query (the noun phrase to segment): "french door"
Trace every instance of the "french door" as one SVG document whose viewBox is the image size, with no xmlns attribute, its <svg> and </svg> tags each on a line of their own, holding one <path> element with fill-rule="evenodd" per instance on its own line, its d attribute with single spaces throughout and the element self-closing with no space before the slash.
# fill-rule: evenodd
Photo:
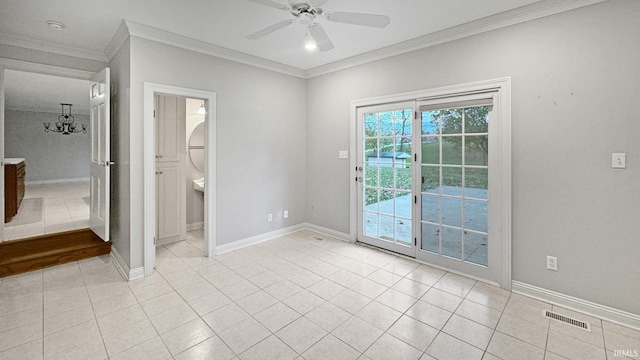
<svg viewBox="0 0 640 360">
<path fill-rule="evenodd" d="M 412 145 L 414 124 L 415 102 L 408 102 L 389 105 L 374 106 L 358 109 L 358 138 L 360 143 L 357 156 L 358 160 L 357 173 L 359 199 L 358 207 L 358 240 L 364 242 L 415 258 L 416 243 L 414 234 L 413 177 L 413 152 Z"/>
<path fill-rule="evenodd" d="M 500 213 L 500 198 L 499 158 L 497 128 L 499 118 L 496 93 L 491 91 L 467 95 L 422 99 L 406 102 L 357 108 L 357 141 L 358 145 L 356 173 L 358 200 L 358 241 L 399 253 L 462 273 L 500 283 L 501 270 Z"/>
</svg>

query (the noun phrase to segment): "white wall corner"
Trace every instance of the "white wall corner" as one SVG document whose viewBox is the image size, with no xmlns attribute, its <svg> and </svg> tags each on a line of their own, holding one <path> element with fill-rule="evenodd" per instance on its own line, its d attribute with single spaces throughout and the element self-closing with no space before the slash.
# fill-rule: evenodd
<svg viewBox="0 0 640 360">
<path fill-rule="evenodd" d="M 640 315 L 624 311 L 557 292 L 517 281 L 512 281 L 512 292 L 526 296 L 552 304 L 592 316 L 618 324 L 640 330 Z"/>
<path fill-rule="evenodd" d="M 118 29 L 109 43 L 105 50 L 106 57 L 110 62 L 130 36 L 126 21 L 124 19 L 118 28 Z"/>
<path fill-rule="evenodd" d="M 144 268 L 142 267 L 131 269 L 129 267 L 113 245 L 112 245 L 110 256 L 116 268 L 120 274 L 125 280 L 129 281 L 139 279 L 144 277 Z"/>
</svg>

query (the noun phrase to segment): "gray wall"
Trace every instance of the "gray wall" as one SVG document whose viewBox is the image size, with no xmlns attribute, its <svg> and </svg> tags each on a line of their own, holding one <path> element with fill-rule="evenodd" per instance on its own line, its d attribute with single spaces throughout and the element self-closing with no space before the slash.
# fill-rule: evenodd
<svg viewBox="0 0 640 360">
<path fill-rule="evenodd" d="M 130 212 L 129 208 L 130 202 L 130 163 L 129 159 L 130 153 L 129 149 L 130 135 L 129 131 L 130 125 L 129 109 L 130 67 L 130 45 L 128 39 L 118 51 L 110 63 L 111 79 L 112 87 L 117 92 L 111 96 L 112 105 L 111 110 L 111 160 L 116 164 L 110 167 L 111 171 L 111 179 L 110 188 L 111 192 L 110 215 L 110 236 L 113 246 L 126 262 L 130 265 Z"/>
<path fill-rule="evenodd" d="M 131 214 L 131 269 L 143 265 L 143 83 L 148 82 L 215 92 L 217 96 L 217 126 L 216 130 L 217 172 L 216 226 L 218 246 L 304 222 L 305 214 L 306 80 L 300 79 L 131 36 L 131 122 L 130 126 L 131 196 L 130 210 Z M 285 220 L 280 216 L 283 209 L 288 209 L 290 216 Z M 270 212 L 274 214 L 274 222 L 267 222 L 267 216 Z"/>
<path fill-rule="evenodd" d="M 64 135 L 56 133 L 44 133 L 43 122 L 51 122 L 51 127 L 55 128 L 55 123 L 60 113 L 53 113 L 13 110 L 5 110 L 5 158 L 25 158 L 26 170 L 25 182 L 36 182 L 83 178 L 89 178 L 90 158 L 89 116 L 72 113 L 79 128 L 81 124 L 87 124 L 87 133 Z"/>
<path fill-rule="evenodd" d="M 307 91 L 307 219 L 310 223 L 349 233 L 349 163 L 337 159 L 337 151 L 349 147 L 349 104 L 351 100 L 508 76 L 512 76 L 513 279 L 519 281 L 638 314 L 640 310 L 640 273 L 638 223 L 640 212 L 640 129 L 639 72 L 640 44 L 637 38 L 640 28 L 640 0 L 615 0 L 591 6 L 353 68 L 309 80 Z M 612 152 L 627 152 L 627 170 L 611 169 Z M 559 272 L 546 271 L 546 255 L 558 256 Z"/>
</svg>

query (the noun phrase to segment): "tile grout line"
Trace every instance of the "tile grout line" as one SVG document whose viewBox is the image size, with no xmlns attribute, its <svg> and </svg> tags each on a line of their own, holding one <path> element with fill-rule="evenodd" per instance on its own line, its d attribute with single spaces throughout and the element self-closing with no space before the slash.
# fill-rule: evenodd
<svg viewBox="0 0 640 360">
<path fill-rule="evenodd" d="M 93 316 L 93 320 L 94 320 L 99 333 L 101 338 L 102 345 L 106 355 L 107 355 L 107 359 L 110 357 L 108 352 L 102 331 L 98 322 L 93 302 L 89 293 L 85 276 L 79 261 L 74 262 L 77 263 L 81 277 L 83 281 L 84 286 L 88 296 Z"/>
</svg>

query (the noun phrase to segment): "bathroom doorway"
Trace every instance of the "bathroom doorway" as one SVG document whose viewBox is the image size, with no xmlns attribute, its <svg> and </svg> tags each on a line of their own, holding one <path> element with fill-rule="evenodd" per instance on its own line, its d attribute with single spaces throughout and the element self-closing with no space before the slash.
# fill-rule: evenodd
<svg viewBox="0 0 640 360">
<path fill-rule="evenodd" d="M 156 84 L 145 83 L 144 88 L 144 227 L 144 259 L 145 277 L 154 272 L 156 247 L 161 231 L 158 226 L 161 222 L 159 211 L 169 210 L 178 212 L 170 216 L 183 218 L 179 224 L 186 233 L 188 215 L 190 220 L 189 227 L 193 229 L 202 225 L 204 239 L 203 250 L 204 256 L 213 256 L 215 252 L 215 215 L 216 169 L 215 145 L 216 125 L 215 107 L 216 101 L 215 93 Z M 163 112 L 175 112 L 182 118 L 178 133 L 173 133 L 166 128 L 161 128 L 156 117 Z M 181 198 L 163 198 L 161 193 L 167 194 L 169 189 L 180 188 L 180 194 L 185 194 L 186 190 L 192 190 Z M 198 199 L 201 199 L 203 220 L 201 225 L 196 221 L 198 214 Z M 175 150 L 183 154 L 185 161 L 175 159 Z M 193 211 L 190 215 L 186 204 L 189 197 Z M 174 99 L 165 104 L 160 98 Z M 198 170 L 195 163 L 201 163 L 202 169 Z M 172 159 L 179 161 L 180 165 L 176 163 L 170 164 Z M 182 169 L 178 175 L 176 165 Z M 189 144 L 193 134 L 194 141 Z M 198 135 L 202 138 L 199 142 Z"/>
</svg>

